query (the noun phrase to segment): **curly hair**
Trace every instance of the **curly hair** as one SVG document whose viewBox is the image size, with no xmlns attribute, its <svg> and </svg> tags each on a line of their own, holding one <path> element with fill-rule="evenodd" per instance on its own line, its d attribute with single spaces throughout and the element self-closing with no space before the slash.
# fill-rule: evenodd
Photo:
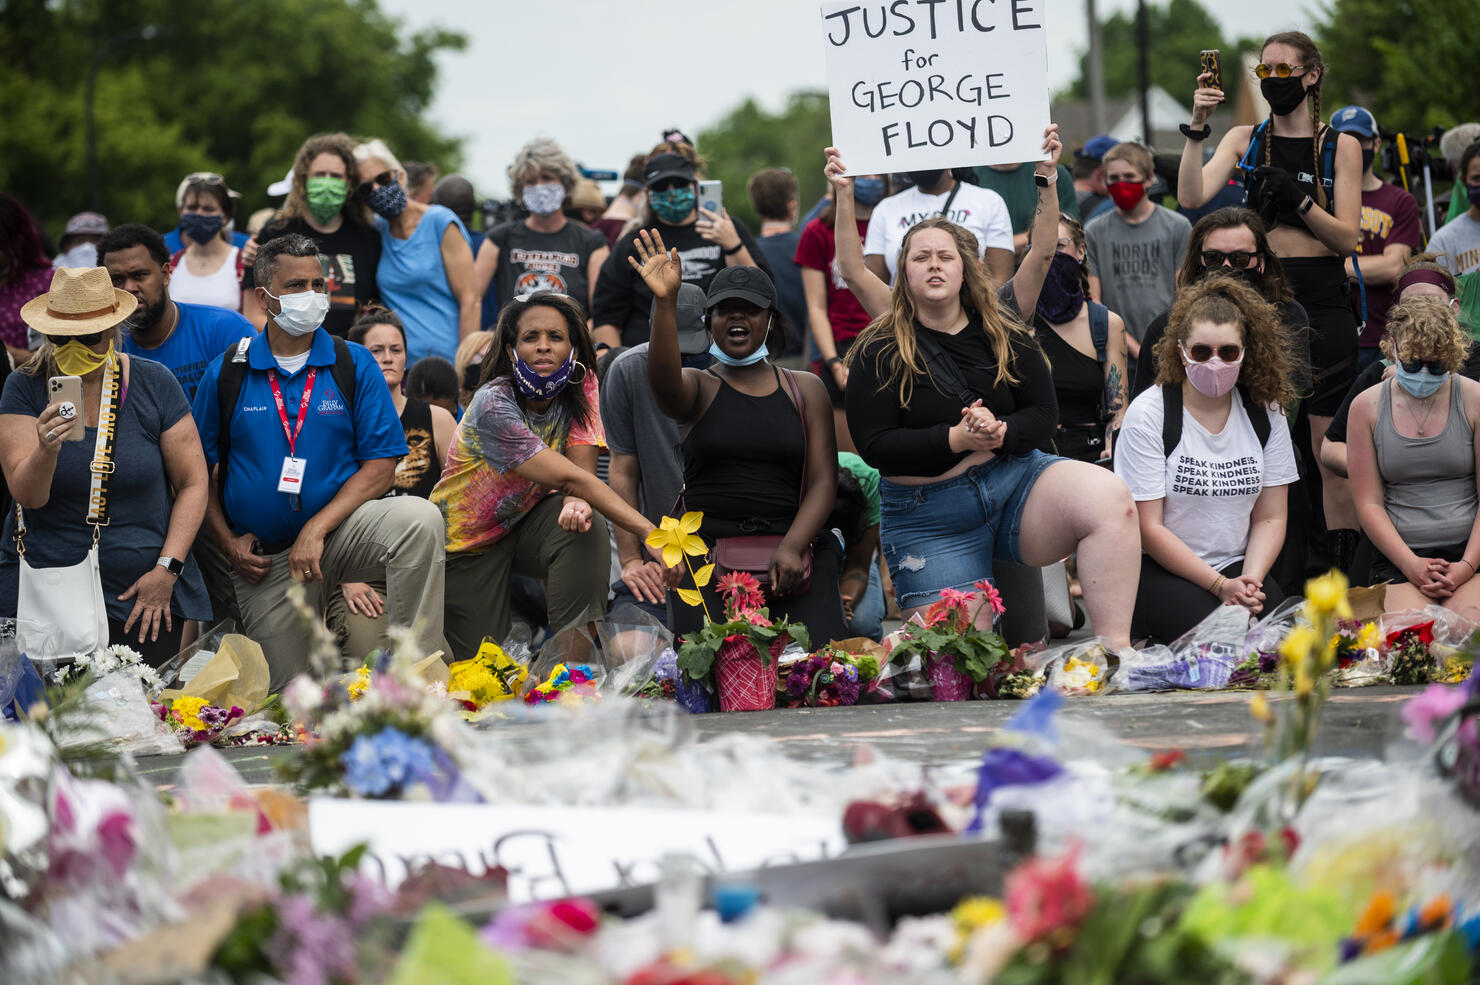
<svg viewBox="0 0 1480 985">
<path fill-rule="evenodd" d="M 1441 361 L 1449 372 L 1457 371 L 1466 362 L 1471 344 L 1469 336 L 1461 327 L 1451 305 L 1436 296 L 1418 296 L 1399 301 L 1389 309 L 1386 336 L 1380 343 L 1381 350 L 1387 358 L 1397 361 L 1400 346 L 1404 355 L 1419 356 Z"/>
<path fill-rule="evenodd" d="M 1189 338 L 1194 321 L 1237 325 L 1240 330 L 1244 352 L 1238 382 L 1258 405 L 1289 406 L 1297 397 L 1288 362 L 1291 345 L 1288 331 L 1283 325 L 1274 306 L 1251 287 L 1226 273 L 1215 273 L 1178 291 L 1169 316 L 1165 335 L 1155 348 L 1158 384 L 1180 386 L 1187 376 L 1178 348 Z"/>
<path fill-rule="evenodd" d="M 1191 285 L 1203 276 L 1206 268 L 1202 267 L 1201 256 L 1208 235 L 1218 230 L 1245 227 L 1253 234 L 1259 258 L 1263 261 L 1264 270 L 1261 281 L 1261 292 L 1266 299 L 1276 304 L 1293 300 L 1293 294 L 1284 275 L 1281 261 L 1270 248 L 1266 228 L 1258 214 L 1247 208 L 1231 206 L 1220 208 L 1205 215 L 1192 227 L 1182 266 L 1178 272 L 1176 282 L 1180 285 Z"/>
<path fill-rule="evenodd" d="M 900 271 L 892 290 L 890 310 L 876 318 L 862 331 L 847 353 L 846 364 L 851 367 L 863 351 L 878 344 L 875 369 L 882 382 L 881 390 L 896 387 L 901 408 L 907 408 L 912 395 L 916 376 L 929 373 L 918 358 L 915 337 L 916 307 L 903 270 L 913 237 L 924 230 L 941 229 L 951 236 L 963 262 L 963 278 L 959 297 L 963 309 L 981 319 L 982 327 L 996 360 L 996 383 L 1016 384 L 1012 339 L 1015 333 L 1031 340 L 1031 334 L 1018 319 L 1003 311 L 998 304 L 996 291 L 978 261 L 978 241 L 971 232 L 939 216 L 920 221 L 906 233 L 899 251 L 898 267 Z"/>
<path fill-rule="evenodd" d="M 292 170 L 292 182 L 281 213 L 284 217 L 306 219 L 312 214 L 307 199 L 307 182 L 313 161 L 323 154 L 331 154 L 344 163 L 348 193 L 340 213 L 361 226 L 371 225 L 369 208 L 353 194 L 358 182 L 354 140 L 345 133 L 323 133 L 312 136 L 305 141 L 296 154 Z"/>
</svg>

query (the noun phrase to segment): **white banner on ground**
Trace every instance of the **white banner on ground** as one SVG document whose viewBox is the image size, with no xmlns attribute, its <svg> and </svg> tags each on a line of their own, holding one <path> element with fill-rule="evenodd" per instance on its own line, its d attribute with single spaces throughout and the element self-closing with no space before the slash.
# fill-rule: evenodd
<svg viewBox="0 0 1480 985">
<path fill-rule="evenodd" d="M 689 854 L 706 873 L 730 872 L 835 857 L 845 848 L 839 820 L 830 817 L 627 808 L 565 808 L 423 803 L 314 798 L 309 801 L 310 838 L 315 855 L 338 855 L 363 842 L 370 846 L 366 865 L 393 887 L 405 878 L 408 868 L 430 861 L 464 867 L 475 874 L 498 865 L 507 869 L 510 898 L 519 903 L 657 882 L 661 857 L 671 853 Z"/>
<path fill-rule="evenodd" d="M 1050 121 L 1044 8 L 1050 0 L 901 0 L 862 3 L 834 0 L 821 6 L 827 61 L 833 141 L 852 175 L 1041 160 L 1042 132 Z"/>
</svg>

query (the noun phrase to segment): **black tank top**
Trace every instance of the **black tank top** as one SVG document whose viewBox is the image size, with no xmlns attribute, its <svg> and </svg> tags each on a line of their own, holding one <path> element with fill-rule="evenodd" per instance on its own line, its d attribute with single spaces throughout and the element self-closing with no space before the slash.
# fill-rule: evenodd
<svg viewBox="0 0 1480 985">
<path fill-rule="evenodd" d="M 1034 334 L 1050 363 L 1057 403 L 1059 426 L 1102 425 L 1101 407 L 1104 384 L 1103 367 L 1095 356 L 1085 355 L 1062 338 L 1040 315 L 1034 319 Z"/>
<path fill-rule="evenodd" d="M 799 501 L 805 452 L 800 415 L 778 372 L 776 391 L 760 398 L 744 394 L 722 379 L 713 401 L 682 441 L 685 484 L 685 509 L 704 512 L 702 536 L 712 544 L 712 538 L 750 534 L 784 534 L 795 517 Z"/>
<path fill-rule="evenodd" d="M 1313 155 L 1314 138 L 1265 135 L 1265 139 L 1269 140 L 1270 165 L 1290 174 L 1303 192 L 1311 197 L 1317 207 L 1321 207 L 1322 197 L 1318 190 L 1317 180 L 1321 181 L 1325 196 L 1325 210 L 1334 215 L 1333 175 L 1322 174 L 1318 177 L 1316 172 L 1322 165 L 1318 154 Z M 1279 222 L 1308 229 L 1303 217 L 1294 211 L 1279 214 Z M 1323 136 L 1325 140 L 1336 139 L 1336 134 L 1328 129 Z"/>
<path fill-rule="evenodd" d="M 442 465 L 440 450 L 435 447 L 435 434 L 432 422 L 431 405 L 427 402 L 408 397 L 400 418 L 409 448 L 409 453 L 398 462 L 392 486 L 386 496 L 414 496 L 427 499 L 441 475 Z"/>
</svg>

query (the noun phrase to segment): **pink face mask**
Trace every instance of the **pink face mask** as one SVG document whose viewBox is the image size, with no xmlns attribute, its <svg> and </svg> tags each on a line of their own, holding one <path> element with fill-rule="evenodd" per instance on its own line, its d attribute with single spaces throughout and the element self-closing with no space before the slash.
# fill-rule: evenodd
<svg viewBox="0 0 1480 985">
<path fill-rule="evenodd" d="M 1227 362 L 1215 356 L 1203 362 L 1196 362 L 1189 359 L 1185 348 L 1179 345 L 1189 382 L 1200 392 L 1207 396 L 1215 398 L 1223 396 L 1231 391 L 1237 382 L 1242 362 L 1242 353 L 1237 361 Z"/>
</svg>

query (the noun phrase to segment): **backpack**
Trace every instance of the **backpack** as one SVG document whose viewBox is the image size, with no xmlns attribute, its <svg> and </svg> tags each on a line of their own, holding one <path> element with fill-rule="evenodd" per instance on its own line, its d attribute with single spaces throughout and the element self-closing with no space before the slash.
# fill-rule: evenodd
<svg viewBox="0 0 1480 985">
<path fill-rule="evenodd" d="M 1162 437 L 1164 456 L 1169 459 L 1180 441 L 1183 422 L 1181 384 L 1161 384 L 1163 407 Z M 1271 425 L 1268 413 L 1258 406 L 1243 385 L 1235 387 L 1262 448 L 1266 447 L 1271 433 Z"/>
<path fill-rule="evenodd" d="M 218 448 L 217 489 L 224 513 L 225 507 L 225 486 L 231 441 L 230 434 L 230 422 L 238 403 L 248 370 L 248 353 L 253 337 L 241 339 L 222 355 L 217 390 L 218 424 Z M 332 335 L 336 359 L 331 369 L 331 375 L 345 402 L 346 411 L 352 418 L 357 384 L 352 356 L 347 341 Z"/>
</svg>

